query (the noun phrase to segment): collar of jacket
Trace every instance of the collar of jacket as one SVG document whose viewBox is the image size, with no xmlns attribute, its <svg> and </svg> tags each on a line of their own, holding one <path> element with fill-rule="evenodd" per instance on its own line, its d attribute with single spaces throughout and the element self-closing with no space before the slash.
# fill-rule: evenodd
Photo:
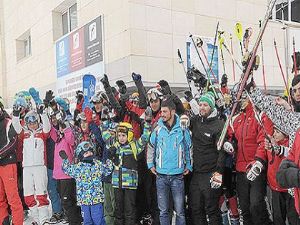
<svg viewBox="0 0 300 225">
<path fill-rule="evenodd" d="M 199 114 L 200 117 L 202 122 L 209 121 L 213 120 L 217 118 L 218 112 L 216 108 L 210 113 L 210 114 L 207 118 L 203 117 L 202 118 Z"/>
<path fill-rule="evenodd" d="M 180 120 L 178 115 L 176 114 L 175 113 L 174 124 L 171 129 L 170 131 L 168 128 L 164 123 L 161 117 L 160 120 L 159 118 L 158 125 L 165 129 L 169 132 L 171 132 L 179 128 L 181 129 L 180 126 Z"/>
</svg>

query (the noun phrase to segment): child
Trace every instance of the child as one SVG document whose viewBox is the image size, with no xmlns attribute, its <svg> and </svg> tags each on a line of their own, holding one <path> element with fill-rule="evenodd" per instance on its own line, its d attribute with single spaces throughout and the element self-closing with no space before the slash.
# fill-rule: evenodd
<svg viewBox="0 0 300 225">
<path fill-rule="evenodd" d="M 115 195 L 115 225 L 131 225 L 136 223 L 136 191 L 138 184 L 137 157 L 143 150 L 148 141 L 150 134 L 150 124 L 145 122 L 144 127 L 144 131 L 142 136 L 137 140 L 132 139 L 134 137 L 132 125 L 126 122 L 121 122 L 117 128 L 117 141 L 110 150 L 111 157 L 115 166 L 112 177 L 112 184 L 115 189 L 114 191 Z M 149 118 L 145 120 L 149 122 Z"/>
<path fill-rule="evenodd" d="M 106 225 L 104 218 L 102 205 L 104 201 L 104 197 L 102 185 L 102 176 L 109 175 L 112 171 L 112 162 L 108 159 L 105 164 L 104 164 L 94 156 L 95 151 L 95 147 L 88 142 L 85 141 L 80 143 L 77 147 L 75 152 L 78 162 L 77 164 L 71 164 L 67 159 L 67 155 L 64 151 L 60 151 L 60 157 L 64 159 L 62 167 L 66 174 L 72 177 L 76 180 L 77 194 L 77 204 L 81 206 L 82 215 L 84 224 Z"/>
<path fill-rule="evenodd" d="M 15 130 L 20 136 L 20 139 L 23 143 L 23 180 L 25 201 L 30 210 L 31 214 L 35 220 L 34 224 L 44 224 L 48 222 L 49 215 L 48 210 L 49 202 L 47 192 L 47 170 L 45 157 L 46 155 L 46 141 L 49 135 L 50 129 L 50 123 L 43 105 L 39 105 L 38 108 L 38 113 L 32 110 L 25 115 L 25 126 L 21 126 L 19 118 L 21 110 L 20 106 L 13 109 L 13 118 L 12 123 Z M 42 124 L 40 121 L 40 115 L 41 116 Z"/>
<path fill-rule="evenodd" d="M 274 225 L 278 225 L 285 224 L 286 218 L 288 219 L 290 225 L 296 225 L 298 220 L 298 216 L 294 205 L 294 201 L 293 197 L 289 194 L 287 190 L 280 187 L 276 180 L 276 174 L 283 159 L 285 159 L 288 153 L 288 147 L 289 141 L 288 136 L 276 127 L 274 126 L 273 134 L 270 138 L 272 145 L 270 144 L 269 140 L 266 140 L 265 144 L 267 151 L 268 166 L 267 173 L 268 184 L 272 191 L 272 199 L 273 217 Z M 270 150 L 273 149 L 274 153 Z"/>
<path fill-rule="evenodd" d="M 53 178 L 57 180 L 57 188 L 60 195 L 61 200 L 61 204 L 66 216 L 68 221 L 70 225 L 80 225 L 81 223 L 80 209 L 76 204 L 76 185 L 74 179 L 64 173 L 62 169 L 62 161 L 59 155 L 60 150 L 64 149 L 67 155 L 70 162 L 73 160 L 74 154 L 75 137 L 69 123 L 66 119 L 65 113 L 60 110 L 54 113 L 51 118 L 53 125 L 50 133 L 51 139 L 55 142 L 54 159 Z"/>
</svg>

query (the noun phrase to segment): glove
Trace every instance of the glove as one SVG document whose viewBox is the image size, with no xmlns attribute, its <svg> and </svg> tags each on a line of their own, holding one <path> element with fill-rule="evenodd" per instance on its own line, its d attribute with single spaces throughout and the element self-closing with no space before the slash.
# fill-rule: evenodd
<svg viewBox="0 0 300 225">
<path fill-rule="evenodd" d="M 39 95 L 39 90 L 38 92 L 35 88 L 31 87 L 29 90 L 29 92 L 36 105 L 38 105 L 42 104 L 42 102 Z"/>
<path fill-rule="evenodd" d="M 92 122 L 93 112 L 90 108 L 87 107 L 84 109 L 84 113 L 86 117 L 86 120 L 88 124 Z"/>
<path fill-rule="evenodd" d="M 55 96 L 55 101 L 65 112 L 69 110 L 69 106 L 66 101 L 62 98 L 57 96 L 56 98 Z"/>
<path fill-rule="evenodd" d="M 46 107 L 47 106 L 49 105 L 51 100 L 54 98 L 53 91 L 52 90 L 48 90 L 46 93 L 45 98 L 43 101 Z"/>
<path fill-rule="evenodd" d="M 163 80 L 160 80 L 158 83 L 158 84 L 160 87 L 160 91 L 161 91 L 163 95 L 169 95 L 171 94 L 171 90 L 169 85 L 167 81 Z"/>
<path fill-rule="evenodd" d="M 188 116 L 186 115 L 182 115 L 180 118 L 180 126 L 183 130 L 188 129 L 188 128 L 190 125 L 190 121 Z"/>
<path fill-rule="evenodd" d="M 223 145 L 223 149 L 226 153 L 231 154 L 235 153 L 234 152 L 234 148 L 232 144 L 230 142 L 226 141 Z"/>
<path fill-rule="evenodd" d="M 120 92 L 120 101 L 125 102 L 127 102 L 129 99 L 129 94 L 127 93 L 121 94 Z"/>
<path fill-rule="evenodd" d="M 126 94 L 127 90 L 127 88 L 123 80 L 119 80 L 117 81 L 116 82 L 117 87 L 118 85 L 118 90 L 121 95 L 122 95 Z"/>
<path fill-rule="evenodd" d="M 261 162 L 257 161 L 256 160 L 253 164 L 253 162 L 248 165 L 247 168 L 247 175 L 246 175 L 248 180 L 253 181 L 259 176 L 262 171 L 263 167 L 263 164 Z"/>
<path fill-rule="evenodd" d="M 37 106 L 37 113 L 41 115 L 42 114 L 43 114 L 45 109 L 45 105 L 43 104 L 41 104 Z"/>
<path fill-rule="evenodd" d="M 135 81 L 140 81 L 141 79 L 141 75 L 139 74 L 137 74 L 133 72 L 132 75 L 132 76 L 133 81 L 137 82 Z"/>
<path fill-rule="evenodd" d="M 221 187 L 222 183 L 222 174 L 221 174 L 217 172 L 215 172 L 212 176 L 210 180 L 211 186 L 211 188 L 216 189 Z"/>
<path fill-rule="evenodd" d="M 84 95 L 82 91 L 81 90 L 77 90 L 76 93 L 77 104 L 79 104 L 83 103 Z"/>
<path fill-rule="evenodd" d="M 152 110 L 150 106 L 148 106 L 145 111 L 145 121 L 150 123 L 151 122 L 153 117 L 152 112 Z"/>
<path fill-rule="evenodd" d="M 184 92 L 185 96 L 184 96 L 187 101 L 190 102 L 193 98 L 192 92 L 190 91 L 186 91 Z"/>
<path fill-rule="evenodd" d="M 100 81 L 102 82 L 102 83 L 104 87 L 104 89 L 111 87 L 110 86 L 108 79 L 108 77 L 105 73 L 103 77 Z"/>
<path fill-rule="evenodd" d="M 20 116 L 20 114 L 22 107 L 19 105 L 14 105 L 13 108 L 13 116 L 18 117 Z"/>
<path fill-rule="evenodd" d="M 68 159 L 66 152 L 63 150 L 62 149 L 59 153 L 59 156 L 62 158 L 60 159 L 66 160 L 64 159 Z"/>
</svg>

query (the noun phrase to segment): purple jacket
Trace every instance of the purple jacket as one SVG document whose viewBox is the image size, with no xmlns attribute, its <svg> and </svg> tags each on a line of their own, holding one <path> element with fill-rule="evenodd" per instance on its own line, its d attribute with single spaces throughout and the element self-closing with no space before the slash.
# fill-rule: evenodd
<svg viewBox="0 0 300 225">
<path fill-rule="evenodd" d="M 59 153 L 62 149 L 63 150 L 65 151 L 68 157 L 69 162 L 72 162 L 74 155 L 74 149 L 75 139 L 71 128 L 66 128 L 64 132 L 64 136 L 59 140 L 59 131 L 52 127 L 50 133 L 50 135 L 54 142 L 55 142 L 54 159 L 53 178 L 56 179 L 71 179 L 71 177 L 67 175 L 63 172 L 62 167 L 63 160 L 60 158 Z"/>
</svg>

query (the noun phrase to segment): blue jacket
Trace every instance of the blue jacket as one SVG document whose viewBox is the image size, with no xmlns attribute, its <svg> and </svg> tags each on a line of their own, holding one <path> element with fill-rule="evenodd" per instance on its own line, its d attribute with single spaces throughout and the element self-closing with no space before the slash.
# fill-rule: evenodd
<svg viewBox="0 0 300 225">
<path fill-rule="evenodd" d="M 191 138 L 189 130 L 183 130 L 180 126 L 180 119 L 176 114 L 175 117 L 176 121 L 170 132 L 163 122 L 162 118 L 159 119 L 157 126 L 152 133 L 150 137 L 150 142 L 148 147 L 147 156 L 147 164 L 149 169 L 155 166 L 156 170 L 159 174 L 174 175 L 183 173 L 186 168 L 192 171 L 191 160 Z"/>
</svg>

